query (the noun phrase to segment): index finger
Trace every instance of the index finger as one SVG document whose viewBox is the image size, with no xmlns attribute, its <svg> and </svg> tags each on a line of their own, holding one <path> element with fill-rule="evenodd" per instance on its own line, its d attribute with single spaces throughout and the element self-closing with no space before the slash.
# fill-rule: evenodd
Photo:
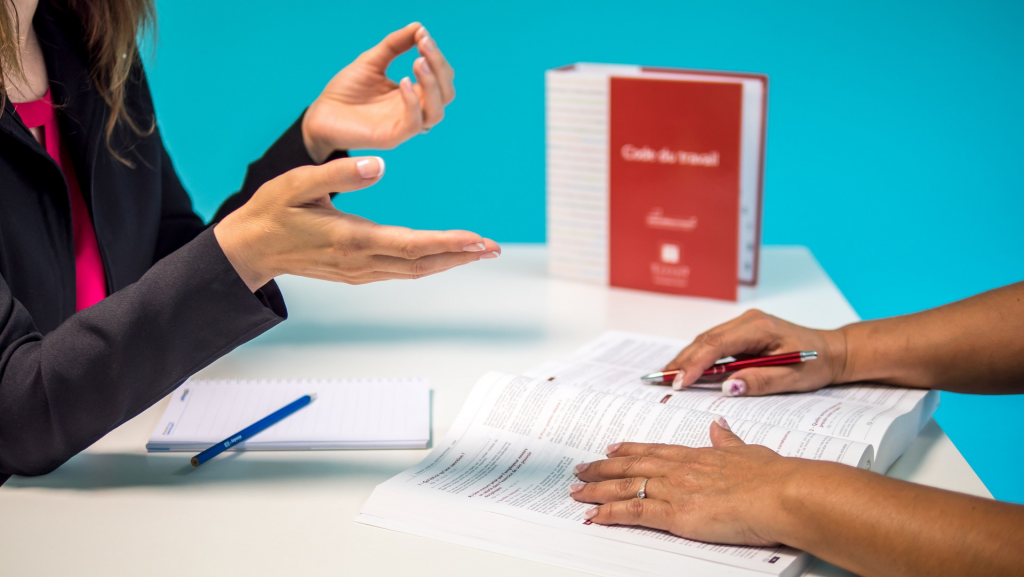
<svg viewBox="0 0 1024 577">
<path fill-rule="evenodd" d="M 424 27 L 418 22 L 413 22 L 404 27 L 389 34 L 378 44 L 362 54 L 359 58 L 366 62 L 384 69 L 396 58 L 412 48 L 416 43 L 416 33 Z"/>
<path fill-rule="evenodd" d="M 460 230 L 438 231 L 423 231 L 399 227 L 378 225 L 374 228 L 371 239 L 379 254 L 407 259 L 416 259 L 431 255 L 445 253 L 478 252 L 493 252 L 500 255 L 500 248 L 496 243 L 473 232 Z"/>
<path fill-rule="evenodd" d="M 752 322 L 754 316 L 748 313 L 716 327 L 700 335 L 689 345 L 682 350 L 667 366 L 668 370 L 679 369 L 681 373 L 673 383 L 673 388 L 678 389 L 684 388 L 696 382 L 704 372 L 722 358 L 739 354 L 752 353 L 759 353 L 770 347 L 773 336 L 761 327 Z"/>
<path fill-rule="evenodd" d="M 623 457 L 616 457 L 579 465 L 576 468 L 576 475 L 579 479 L 589 482 L 630 477 L 643 477 L 650 478 L 655 477 L 668 476 L 675 467 L 671 461 L 656 458 L 637 455 Z"/>
<path fill-rule="evenodd" d="M 639 456 L 650 457 L 672 461 L 681 461 L 695 449 L 686 446 L 654 443 L 642 443 L 622 442 L 608 446 L 608 456 L 613 458 L 620 457 Z"/>
<path fill-rule="evenodd" d="M 420 52 L 427 60 L 437 76 L 439 86 L 446 106 L 455 98 L 455 91 L 453 83 L 454 71 L 452 67 L 437 45 L 435 41 L 424 26 L 416 34 L 416 43 Z"/>
</svg>

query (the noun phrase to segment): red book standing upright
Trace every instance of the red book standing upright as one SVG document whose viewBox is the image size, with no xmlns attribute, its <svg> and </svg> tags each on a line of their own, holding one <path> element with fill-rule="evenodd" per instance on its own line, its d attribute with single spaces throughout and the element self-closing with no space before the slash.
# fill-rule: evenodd
<svg viewBox="0 0 1024 577">
<path fill-rule="evenodd" d="M 548 235 L 552 273 L 559 277 L 598 282 L 629 288 L 722 299 L 737 300 L 739 284 L 757 284 L 767 82 L 766 76 L 599 65 L 577 65 L 547 72 Z"/>
</svg>

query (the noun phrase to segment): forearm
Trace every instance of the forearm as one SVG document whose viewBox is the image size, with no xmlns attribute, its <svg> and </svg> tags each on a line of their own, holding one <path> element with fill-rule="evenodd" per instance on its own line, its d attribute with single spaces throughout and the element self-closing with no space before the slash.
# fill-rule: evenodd
<svg viewBox="0 0 1024 577">
<path fill-rule="evenodd" d="M 252 295 L 231 268 L 211 233 L 206 233 L 156 264 L 141 279 L 91 307 L 73 315 L 45 337 L 36 331 L 30 315 L 0 282 L 0 474 L 41 474 L 47 472 L 165 395 L 194 372 L 281 321 L 286 313 L 278 293 Z"/>
<path fill-rule="evenodd" d="M 779 539 L 784 543 L 809 552 L 829 562 L 862 575 L 1024 575 L 1024 506 L 1003 503 L 913 484 L 833 463 L 809 462 L 782 492 Z"/>
<path fill-rule="evenodd" d="M 944 306 L 914 314 L 852 324 L 838 331 L 845 337 L 846 361 L 838 382 L 870 381 L 906 386 L 985 394 L 999 394 L 1024 392 L 1024 296 L 1024 283 L 1017 283 Z"/>
</svg>

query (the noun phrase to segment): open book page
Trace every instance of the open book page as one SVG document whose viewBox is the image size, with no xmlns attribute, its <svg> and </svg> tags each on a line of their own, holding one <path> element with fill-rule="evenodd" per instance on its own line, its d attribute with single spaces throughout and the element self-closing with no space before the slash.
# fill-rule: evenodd
<svg viewBox="0 0 1024 577">
<path fill-rule="evenodd" d="M 729 419 L 759 422 L 791 429 L 842 438 L 873 445 L 876 457 L 870 469 L 883 473 L 904 452 L 933 413 L 938 403 L 938 392 L 879 385 L 847 385 L 827 388 L 810 393 L 736 398 L 726 397 L 716 390 L 698 389 L 675 391 L 664 385 L 654 385 L 641 382 L 638 376 L 662 369 L 686 344 L 682 341 L 618 332 L 609 332 L 562 360 L 549 363 L 528 371 L 527 375 L 585 388 L 723 415 Z M 628 436 L 617 440 L 632 440 Z"/>
<path fill-rule="evenodd" d="M 717 545 L 683 539 L 664 532 L 640 528 L 595 526 L 585 521 L 582 513 L 592 506 L 574 501 L 568 494 L 568 485 L 575 481 L 573 465 L 603 458 L 606 445 L 624 438 L 653 442 L 679 443 L 695 447 L 711 446 L 708 434 L 712 417 L 709 413 L 533 378 L 491 372 L 478 381 L 451 431 L 423 462 L 379 486 L 367 504 L 367 515 L 389 517 L 395 514 L 382 495 L 404 494 L 415 502 L 428 502 L 453 509 L 468 508 L 496 513 L 571 532 L 694 557 L 738 567 L 777 574 L 798 560 L 799 554 L 786 548 L 760 548 Z M 736 419 L 732 427 L 742 438 L 769 446 L 783 454 L 833 460 L 863 467 L 872 460 L 870 445 Z"/>
</svg>

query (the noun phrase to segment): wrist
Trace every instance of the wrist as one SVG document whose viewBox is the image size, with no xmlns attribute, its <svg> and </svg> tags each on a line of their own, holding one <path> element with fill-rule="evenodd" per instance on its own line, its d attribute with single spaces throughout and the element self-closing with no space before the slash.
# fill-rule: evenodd
<svg viewBox="0 0 1024 577">
<path fill-rule="evenodd" d="M 316 112 L 317 102 L 314 102 L 307 110 L 303 116 L 301 127 L 303 140 L 307 153 L 316 165 L 324 162 L 329 156 L 333 152 L 334 148 L 325 142 L 320 136 L 316 120 Z"/>
<path fill-rule="evenodd" d="M 224 254 L 241 279 L 251 291 L 255 292 L 274 278 L 276 274 L 267 266 L 270 260 L 258 250 L 261 245 L 258 235 L 258 227 L 247 227 L 236 211 L 228 216 L 214 227 L 214 234 Z"/>
<path fill-rule="evenodd" d="M 848 466 L 833 463 L 794 458 L 784 458 L 791 466 L 777 493 L 776 508 L 774 512 L 772 537 L 777 542 L 806 551 L 813 546 L 817 523 L 816 499 L 818 491 L 830 487 L 833 482 L 831 469 Z"/>
<path fill-rule="evenodd" d="M 849 335 L 847 329 L 848 325 L 834 330 L 828 330 L 822 331 L 822 336 L 826 344 L 828 359 L 831 364 L 830 371 L 830 384 L 838 384 L 852 382 L 850 371 L 852 367 Z"/>
</svg>

